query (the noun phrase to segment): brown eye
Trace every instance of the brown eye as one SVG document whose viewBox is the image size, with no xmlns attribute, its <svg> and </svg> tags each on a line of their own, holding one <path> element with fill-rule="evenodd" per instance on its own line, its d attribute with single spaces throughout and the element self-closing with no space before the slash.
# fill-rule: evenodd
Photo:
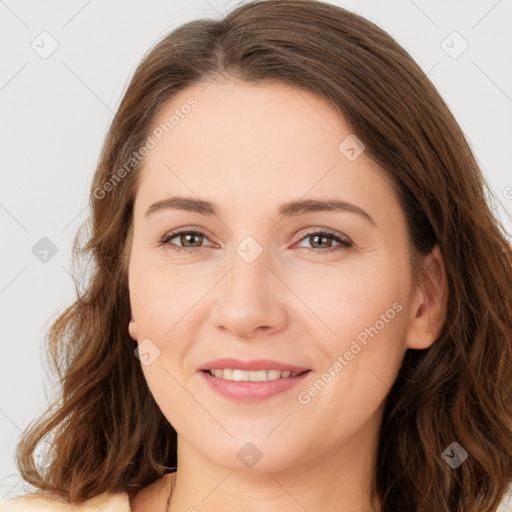
<svg viewBox="0 0 512 512">
<path fill-rule="evenodd" d="M 180 251 L 198 249 L 204 247 L 203 242 L 206 238 L 202 232 L 190 230 L 183 230 L 172 232 L 164 236 L 160 242 L 160 245 L 166 245 L 173 250 Z M 180 246 L 170 241 L 176 238 L 179 240 Z"/>
<path fill-rule="evenodd" d="M 308 238 L 313 241 L 312 244 L 314 248 L 326 248 L 330 247 L 330 243 L 332 243 L 333 239 L 334 238 L 323 234 L 315 234 L 313 235 L 308 235 Z M 318 244 L 318 246 L 315 245 Z"/>
<path fill-rule="evenodd" d="M 191 247 L 195 247 L 203 245 L 202 244 L 203 238 L 203 235 L 198 233 L 188 233 L 179 235 L 178 234 L 180 242 L 185 246 L 189 243 L 191 244 Z"/>
<path fill-rule="evenodd" d="M 304 240 L 310 240 L 311 247 L 301 247 L 310 250 L 321 249 L 315 252 L 328 252 L 345 249 L 352 246 L 352 243 L 349 239 L 335 233 L 323 231 L 312 231 L 300 240 L 301 243 Z M 336 241 L 338 245 L 332 247 L 332 241 Z"/>
</svg>

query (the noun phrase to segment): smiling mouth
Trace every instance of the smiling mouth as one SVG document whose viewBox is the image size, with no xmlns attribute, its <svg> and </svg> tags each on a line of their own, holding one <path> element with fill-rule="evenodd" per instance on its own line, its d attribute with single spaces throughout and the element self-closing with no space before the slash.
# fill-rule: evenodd
<svg viewBox="0 0 512 512">
<path fill-rule="evenodd" d="M 283 379 L 288 379 L 296 377 L 310 371 L 311 370 L 305 370 L 300 372 L 296 372 L 275 370 L 260 370 L 254 371 L 250 370 L 230 369 L 213 369 L 209 370 L 203 370 L 203 372 L 211 376 L 225 380 L 240 382 L 262 382 Z"/>
</svg>

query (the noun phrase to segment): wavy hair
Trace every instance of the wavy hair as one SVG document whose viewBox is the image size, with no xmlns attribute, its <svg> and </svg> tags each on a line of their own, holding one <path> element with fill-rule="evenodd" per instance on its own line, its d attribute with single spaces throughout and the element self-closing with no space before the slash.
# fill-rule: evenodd
<svg viewBox="0 0 512 512">
<path fill-rule="evenodd" d="M 406 51 L 385 31 L 362 17 L 340 7 L 313 0 L 270 0 L 242 3 L 220 20 L 202 19 L 179 26 L 153 46 L 136 69 L 106 135 L 90 191 L 91 216 L 77 234 L 73 246 L 73 263 L 84 257 L 90 274 L 79 277 L 84 289 L 67 309 L 60 313 L 46 333 L 44 347 L 59 384 L 58 398 L 30 425 L 16 448 L 16 461 L 23 479 L 43 491 L 55 493 L 76 504 L 106 491 L 134 491 L 150 484 L 177 465 L 177 435 L 152 397 L 128 332 L 130 313 L 127 271 L 132 232 L 132 212 L 141 162 L 125 166 L 146 141 L 155 117 L 179 90 L 220 77 L 234 77 L 253 84 L 270 79 L 326 97 L 366 147 L 366 154 L 377 163 L 395 186 L 407 221 L 412 275 L 416 284 L 422 280 L 422 258 L 438 245 L 444 260 L 449 295 L 441 334 L 427 350 L 407 350 L 398 375 L 386 399 L 378 445 L 375 486 L 382 502 L 382 512 L 495 512 L 512 478 L 512 253 L 505 230 L 489 204 L 493 197 L 460 126 L 429 79 Z M 455 440 L 468 452 L 468 458 L 455 469 L 442 460 L 443 451 Z M 38 444 L 47 437 L 58 456 L 37 467 L 33 456 Z"/>
</svg>

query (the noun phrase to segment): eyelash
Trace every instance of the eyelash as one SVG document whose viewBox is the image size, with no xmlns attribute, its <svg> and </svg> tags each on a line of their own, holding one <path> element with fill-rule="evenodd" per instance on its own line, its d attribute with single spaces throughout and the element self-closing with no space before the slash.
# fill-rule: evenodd
<svg viewBox="0 0 512 512">
<path fill-rule="evenodd" d="M 346 249 L 352 247 L 353 243 L 347 239 L 337 235 L 336 233 L 319 230 L 312 230 L 308 232 L 296 242 L 298 243 L 307 238 L 313 235 L 319 235 L 327 237 L 339 243 L 340 245 L 333 247 L 321 249 L 322 248 L 316 248 L 300 247 L 303 249 L 308 249 L 315 252 L 323 253 Z M 162 246 L 168 245 L 171 250 L 178 252 L 188 252 L 196 250 L 201 250 L 205 248 L 205 246 L 193 247 L 181 247 L 174 244 L 170 244 L 170 240 L 182 234 L 188 234 L 204 236 L 206 238 L 205 234 L 199 231 L 191 230 L 177 230 L 166 235 L 160 240 L 159 244 Z"/>
</svg>

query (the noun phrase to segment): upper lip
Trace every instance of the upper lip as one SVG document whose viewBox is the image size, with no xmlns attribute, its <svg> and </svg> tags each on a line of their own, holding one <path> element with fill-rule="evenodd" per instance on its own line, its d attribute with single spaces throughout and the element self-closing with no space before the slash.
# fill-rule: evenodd
<svg viewBox="0 0 512 512">
<path fill-rule="evenodd" d="M 302 372 L 310 369 L 291 364 L 268 359 L 258 359 L 246 361 L 230 358 L 221 358 L 206 362 L 198 369 L 201 371 L 215 369 L 239 369 L 248 371 L 252 370 L 256 371 L 261 370 L 278 370 L 283 371 Z"/>
</svg>

